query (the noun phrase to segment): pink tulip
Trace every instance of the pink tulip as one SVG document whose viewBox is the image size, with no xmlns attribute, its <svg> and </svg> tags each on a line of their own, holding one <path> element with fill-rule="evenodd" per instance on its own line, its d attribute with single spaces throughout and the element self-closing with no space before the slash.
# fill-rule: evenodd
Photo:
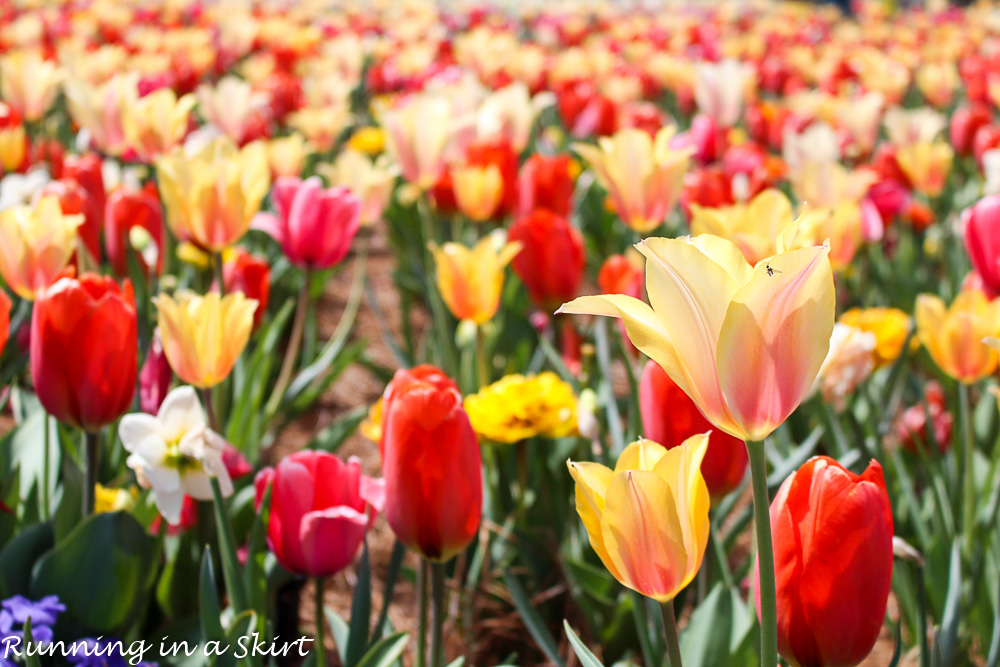
<svg viewBox="0 0 1000 667">
<path fill-rule="evenodd" d="M 1000 195 L 987 195 L 963 213 L 962 218 L 965 228 L 965 245 L 974 269 L 981 278 L 988 295 L 994 296 L 1000 293 Z"/>
<path fill-rule="evenodd" d="M 325 269 L 334 266 L 345 257 L 360 226 L 361 202 L 349 189 L 340 186 L 323 189 L 319 177 L 312 177 L 304 181 L 296 177 L 284 177 L 275 182 L 271 196 L 277 215 L 261 214 L 255 216 L 253 227 L 267 233 L 280 243 L 289 261 L 302 268 Z"/>
<path fill-rule="evenodd" d="M 321 451 L 303 450 L 286 457 L 274 468 L 264 468 L 255 479 L 255 505 L 259 507 L 268 484 L 272 485 L 268 531 L 268 544 L 283 567 L 298 574 L 318 577 L 331 576 L 346 567 L 352 560 L 360 547 L 367 529 L 384 506 L 385 491 L 383 481 L 362 475 L 360 461 L 355 457 L 345 463 L 335 456 Z"/>
</svg>

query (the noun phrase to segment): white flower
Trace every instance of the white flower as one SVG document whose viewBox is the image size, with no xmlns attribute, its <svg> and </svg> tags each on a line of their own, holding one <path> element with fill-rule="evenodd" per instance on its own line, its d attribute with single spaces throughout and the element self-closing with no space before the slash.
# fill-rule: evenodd
<svg viewBox="0 0 1000 667">
<path fill-rule="evenodd" d="M 27 204 L 37 192 L 41 190 L 52 178 L 45 169 L 33 169 L 26 174 L 10 173 L 0 179 L 0 210 L 4 210 Z"/>
<path fill-rule="evenodd" d="M 164 400 L 156 416 L 140 413 L 126 415 L 120 422 L 119 436 L 130 455 L 126 465 L 135 470 L 141 486 L 152 489 L 155 502 L 161 514 L 173 525 L 179 522 L 183 499 L 186 494 L 198 500 L 208 500 L 212 498 L 210 477 L 217 477 L 224 497 L 233 493 L 233 485 L 222 459 L 225 442 L 219 435 L 208 429 L 204 412 L 193 387 L 186 386 L 173 389 Z"/>
</svg>

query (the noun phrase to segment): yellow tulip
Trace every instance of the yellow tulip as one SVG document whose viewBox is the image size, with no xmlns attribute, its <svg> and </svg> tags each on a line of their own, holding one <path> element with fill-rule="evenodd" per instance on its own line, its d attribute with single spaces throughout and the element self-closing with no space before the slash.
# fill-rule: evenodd
<svg viewBox="0 0 1000 667">
<path fill-rule="evenodd" d="M 753 264 L 775 253 L 775 241 L 780 231 L 794 221 L 791 203 L 785 195 L 774 188 L 762 191 L 748 203 L 714 208 L 703 207 L 697 204 L 691 204 L 691 231 L 693 235 L 712 234 L 733 241 L 742 251 L 748 262 Z"/>
<path fill-rule="evenodd" d="M 946 108 L 951 105 L 954 95 L 961 82 L 956 65 L 952 62 L 944 62 L 940 63 L 927 63 L 923 65 L 916 71 L 915 80 L 919 89 L 929 103 L 940 108 Z"/>
<path fill-rule="evenodd" d="M 385 145 L 385 132 L 381 128 L 375 127 L 363 127 L 354 132 L 348 142 L 348 146 L 353 150 L 372 156 L 382 152 Z"/>
<path fill-rule="evenodd" d="M 816 246 L 828 240 L 830 248 L 829 258 L 834 271 L 841 271 L 847 267 L 854 258 L 863 241 L 862 212 L 859 205 L 853 201 L 845 200 L 831 207 L 806 207 L 794 224 L 786 226 L 781 232 L 779 242 L 790 249 Z"/>
<path fill-rule="evenodd" d="M 315 107 L 306 107 L 293 112 L 288 115 L 287 122 L 288 126 L 303 134 L 319 150 L 324 152 L 332 149 L 338 137 L 350 119 L 350 111 L 345 101 Z"/>
<path fill-rule="evenodd" d="M 59 273 L 67 266 L 77 246 L 77 229 L 84 221 L 84 215 L 64 215 L 56 196 L 44 196 L 36 204 L 10 208 L 0 212 L 0 273 L 8 287 L 24 299 L 33 300 L 38 292 L 48 286 Z"/>
<path fill-rule="evenodd" d="M 315 150 L 311 143 L 298 133 L 293 133 L 285 137 L 275 138 L 268 142 L 268 156 L 272 174 L 275 178 L 286 177 L 298 177 L 302 173 L 306 160 Z"/>
<path fill-rule="evenodd" d="M 160 193 L 167 211 L 167 220 L 171 230 L 181 241 L 189 240 L 209 251 L 218 252 L 239 240 L 246 232 L 270 186 L 270 172 L 265 144 L 256 140 L 239 149 L 228 138 L 220 137 L 190 157 L 181 147 L 158 160 L 156 165 Z"/>
<path fill-rule="evenodd" d="M 153 162 L 156 158 L 168 153 L 182 142 L 188 131 L 190 113 L 195 104 L 195 97 L 189 94 L 178 97 L 171 88 L 160 88 L 139 99 L 132 102 L 125 110 L 122 117 L 122 124 L 127 145 L 135 151 L 138 158 L 145 162 Z"/>
<path fill-rule="evenodd" d="M 918 338 L 940 369 L 949 376 L 963 383 L 970 384 L 990 375 L 996 371 L 1000 357 L 994 349 L 983 343 L 983 338 L 1000 338 L 1000 299 L 988 300 L 984 293 L 976 289 L 968 289 L 961 292 L 948 309 L 939 297 L 929 294 L 920 294 L 916 302 L 915 317 Z"/>
<path fill-rule="evenodd" d="M 504 190 L 504 184 L 502 175 L 497 165 L 491 164 L 485 166 L 465 165 L 451 167 L 452 182 L 457 206 L 462 213 L 474 221 L 480 222 L 488 220 L 499 206 Z"/>
<path fill-rule="evenodd" d="M 15 126 L 0 129 L 0 166 L 4 172 L 16 171 L 24 164 L 27 153 L 26 131 L 23 125 L 19 124 Z"/>
<path fill-rule="evenodd" d="M 201 388 L 212 387 L 226 378 L 248 342 L 253 323 L 253 315 L 259 302 L 246 298 L 242 292 L 234 292 L 222 297 L 215 292 L 202 296 L 182 289 L 173 296 L 161 294 L 153 299 L 158 312 L 158 325 L 161 333 L 164 352 L 171 367 L 183 382 Z"/>
<path fill-rule="evenodd" d="M 123 125 L 125 115 L 138 101 L 138 73 L 130 72 L 117 74 L 101 84 L 95 85 L 75 77 L 67 80 L 64 86 L 68 107 L 74 121 L 89 132 L 95 145 L 108 155 L 119 156 L 127 149 Z"/>
<path fill-rule="evenodd" d="M 692 151 L 688 149 L 674 150 L 669 147 L 669 142 L 675 131 L 673 126 L 662 128 L 653 140 L 645 131 L 633 128 L 622 129 L 612 137 L 601 137 L 598 146 L 575 143 L 573 148 L 589 163 L 601 185 L 607 190 L 618 216 L 631 228 L 641 233 L 649 232 L 661 224 L 678 200 L 681 191 L 683 175 L 687 172 Z"/>
<path fill-rule="evenodd" d="M 400 107 L 383 111 L 380 115 L 380 120 L 385 130 L 386 149 L 400 167 L 403 177 L 423 192 L 433 186 L 444 168 L 444 153 L 455 129 L 456 119 L 452 101 L 441 95 L 425 93 L 413 98 Z"/>
<path fill-rule="evenodd" d="M 498 307 L 503 284 L 505 267 L 521 249 L 522 245 L 518 242 L 507 243 L 498 251 L 491 237 L 487 235 L 471 249 L 457 243 L 446 243 L 442 246 L 431 245 L 435 263 L 437 285 L 445 303 L 454 316 L 460 320 L 469 320 L 482 325 L 494 316 Z"/>
<path fill-rule="evenodd" d="M 398 168 L 390 162 L 389 157 L 384 154 L 373 160 L 361 152 L 349 149 L 342 152 L 333 165 L 322 164 L 317 167 L 317 172 L 325 178 L 332 185 L 343 185 L 352 191 L 362 202 L 361 222 L 363 226 L 369 226 L 381 220 L 383 213 L 389 202 L 398 172 Z"/>
<path fill-rule="evenodd" d="M 954 153 L 950 145 L 942 140 L 932 142 L 928 141 L 919 142 L 902 147 L 897 151 L 897 160 L 901 168 L 913 184 L 915 190 L 929 197 L 934 197 L 941 194 L 951 169 Z"/>
<path fill-rule="evenodd" d="M 701 565 L 708 539 L 710 496 L 700 468 L 708 443 L 708 433 L 690 437 L 682 444 L 669 450 L 652 441 L 641 440 L 626 447 L 612 470 L 600 464 L 568 461 L 569 470 L 575 481 L 577 510 L 589 535 L 590 544 L 611 574 L 623 585 L 660 602 L 668 602 L 691 582 Z"/>
<path fill-rule="evenodd" d="M 734 243 L 711 234 L 679 239 L 647 238 L 635 247 L 646 257 L 646 289 L 651 305 L 627 295 L 584 296 L 562 306 L 558 312 L 621 317 L 630 340 L 638 349 L 658 363 L 716 427 L 742 440 L 761 441 L 784 421 L 808 393 L 827 353 L 834 322 L 835 296 L 827 245 L 786 251 L 779 237 L 778 253 L 752 267 Z"/>
<path fill-rule="evenodd" d="M 876 346 L 874 350 L 875 364 L 876 368 L 884 367 L 897 359 L 902 352 L 910 331 L 911 325 L 910 317 L 901 310 L 893 308 L 874 307 L 865 309 L 855 308 L 847 311 L 840 316 L 839 322 L 874 334 L 876 338 Z M 918 341 L 914 340 L 914 344 L 919 345 Z"/>
<path fill-rule="evenodd" d="M 0 59 L 0 96 L 8 104 L 19 112 L 26 121 L 35 122 L 41 120 L 55 99 L 63 74 L 57 62 L 45 60 L 37 51 L 15 51 Z"/>
</svg>

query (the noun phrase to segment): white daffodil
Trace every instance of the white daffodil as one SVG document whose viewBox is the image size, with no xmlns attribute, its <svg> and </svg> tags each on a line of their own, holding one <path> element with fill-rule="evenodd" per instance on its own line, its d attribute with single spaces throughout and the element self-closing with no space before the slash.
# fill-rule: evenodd
<svg viewBox="0 0 1000 667">
<path fill-rule="evenodd" d="M 172 390 L 164 400 L 156 416 L 140 413 L 126 415 L 120 422 L 119 434 L 125 448 L 130 454 L 126 464 L 134 470 L 141 486 L 152 489 L 155 502 L 161 514 L 173 525 L 179 522 L 183 499 L 187 495 L 199 500 L 212 499 L 211 478 L 217 476 L 223 496 L 230 496 L 233 491 L 233 485 L 222 459 L 225 440 L 208 428 L 204 412 L 194 387 L 184 386 Z"/>
</svg>

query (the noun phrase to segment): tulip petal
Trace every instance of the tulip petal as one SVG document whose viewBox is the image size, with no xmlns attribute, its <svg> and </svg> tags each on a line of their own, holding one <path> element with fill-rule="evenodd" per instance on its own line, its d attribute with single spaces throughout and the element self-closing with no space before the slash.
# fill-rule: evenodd
<svg viewBox="0 0 1000 667">
<path fill-rule="evenodd" d="M 677 365 L 673 368 L 661 364 L 670 377 L 694 400 L 709 419 L 720 428 L 739 437 L 741 432 L 734 422 L 720 389 L 716 368 L 716 348 L 729 302 L 742 284 L 735 281 L 732 274 L 740 275 L 739 263 L 746 264 L 741 252 L 731 242 L 702 235 L 698 241 L 658 238 L 647 239 L 635 247 L 646 257 L 646 287 L 651 306 L 673 346 Z"/>
<path fill-rule="evenodd" d="M 709 432 L 690 437 L 679 446 L 667 451 L 657 464 L 653 471 L 670 486 L 673 495 L 677 502 L 684 547 L 688 557 L 686 570 L 689 574 L 682 585 L 686 586 L 699 568 L 707 543 L 709 531 L 709 519 L 708 514 L 711 501 L 707 486 L 701 471 L 701 465 L 708 447 Z"/>
<path fill-rule="evenodd" d="M 652 471 L 629 471 L 615 476 L 608 488 L 601 525 L 605 543 L 610 559 L 622 576 L 618 578 L 622 583 L 647 596 L 662 602 L 670 601 L 682 587 L 687 575 L 686 569 L 688 557 L 681 541 L 682 530 L 674 497 L 668 484 Z"/>
<path fill-rule="evenodd" d="M 632 470 L 651 471 L 667 452 L 665 446 L 650 440 L 643 439 L 627 446 L 619 456 L 614 470 L 615 474 Z"/>
<path fill-rule="evenodd" d="M 300 537 L 305 566 L 305 574 L 318 577 L 336 574 L 352 561 L 362 542 L 368 523 L 366 515 L 348 507 L 338 506 L 305 514 L 300 525 Z"/>
<path fill-rule="evenodd" d="M 616 579 L 621 580 L 620 573 L 608 554 L 601 525 L 601 518 L 604 512 L 605 502 L 604 496 L 614 475 L 610 469 L 600 464 L 588 462 L 571 462 L 566 462 L 571 475 L 576 483 L 576 503 L 577 511 L 587 531 L 591 545 L 609 571 Z"/>
<path fill-rule="evenodd" d="M 807 394 L 827 354 L 834 322 L 835 294 L 827 245 L 794 251 L 771 258 L 766 266 L 757 265 L 753 279 L 734 296 L 727 312 L 718 345 L 718 376 L 727 405 L 738 422 L 746 431 L 745 439 L 760 441 L 787 418 Z"/>
<path fill-rule="evenodd" d="M 637 349 L 657 362 L 675 381 L 684 391 L 689 393 L 687 378 L 681 366 L 673 345 L 663 323 L 651 307 L 641 300 L 625 295 L 599 295 L 579 297 L 559 308 L 556 313 L 599 315 L 620 318 L 625 326 L 629 339 Z"/>
</svg>

